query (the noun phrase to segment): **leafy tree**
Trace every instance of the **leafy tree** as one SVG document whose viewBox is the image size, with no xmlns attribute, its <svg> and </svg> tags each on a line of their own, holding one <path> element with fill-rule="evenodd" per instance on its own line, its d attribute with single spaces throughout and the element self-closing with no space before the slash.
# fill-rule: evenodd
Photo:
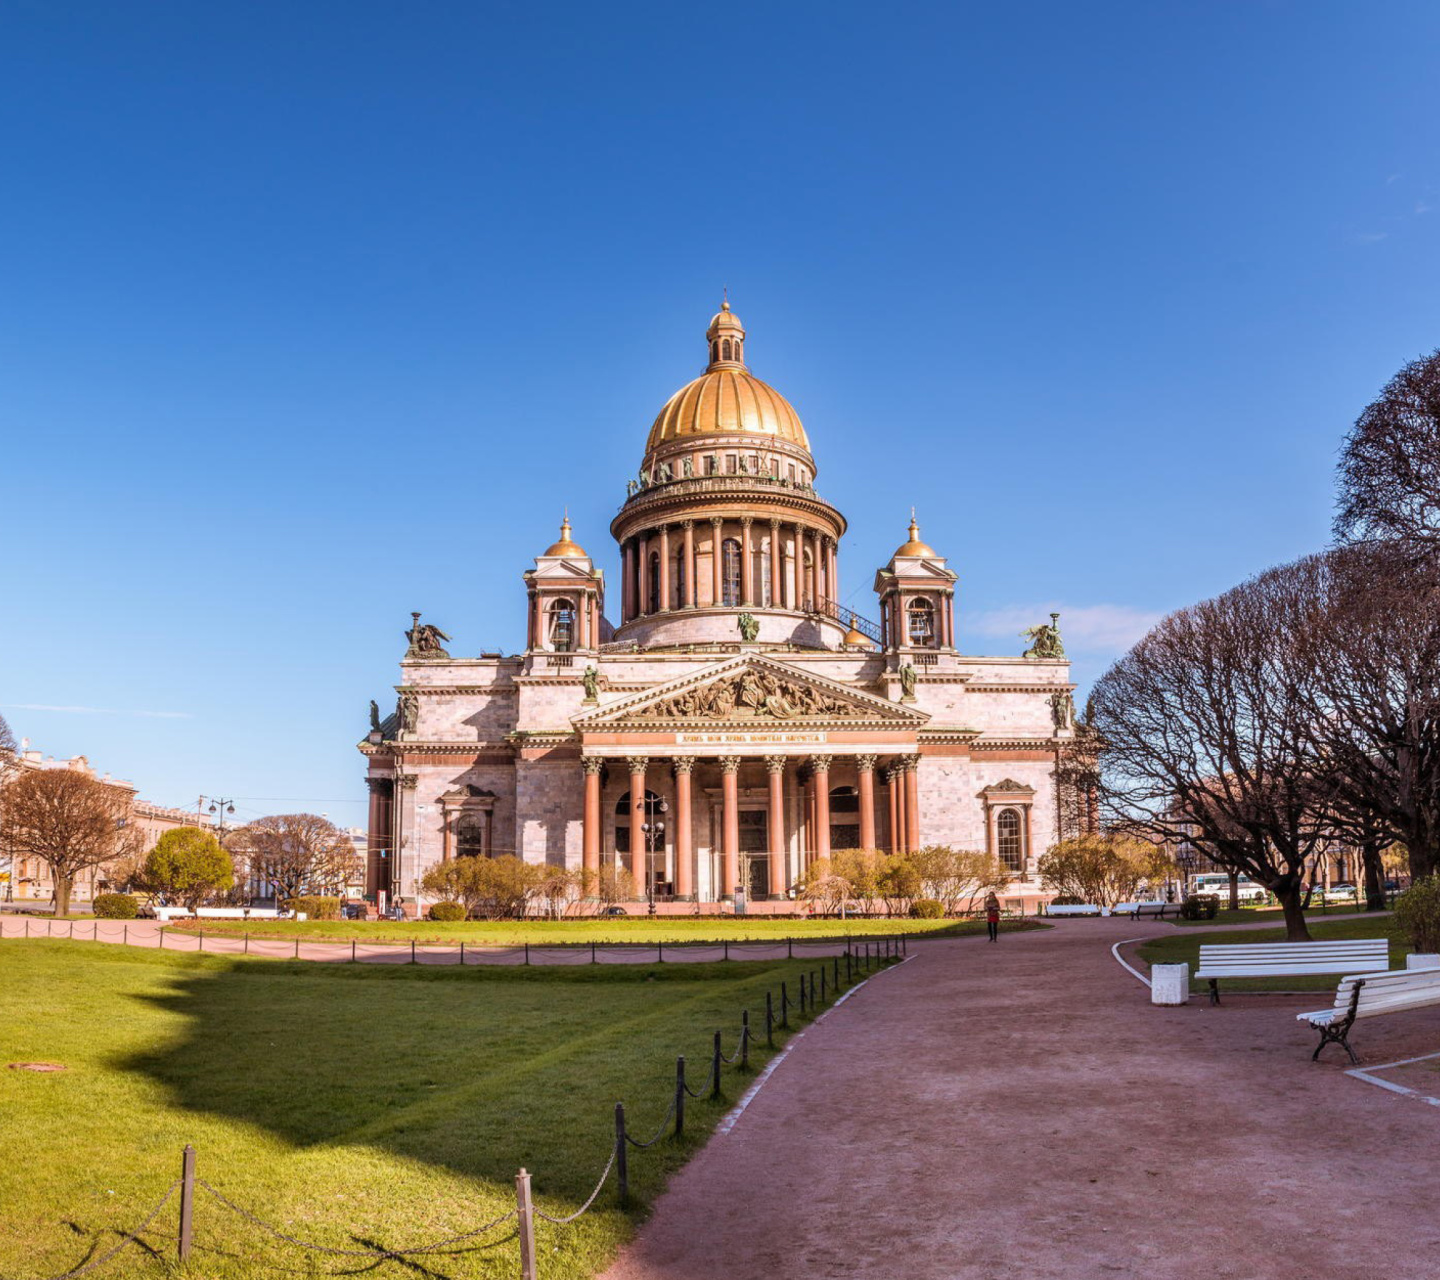
<svg viewBox="0 0 1440 1280">
<path fill-rule="evenodd" d="M 603 863 L 598 870 L 582 870 L 580 884 L 581 898 L 594 900 L 598 908 L 602 908 L 633 900 L 637 897 L 634 877 L 626 867 L 617 861 Z"/>
<path fill-rule="evenodd" d="M 923 880 L 917 860 L 912 854 L 905 853 L 887 856 L 881 854 L 878 859 L 877 882 L 879 892 L 886 904 L 887 913 L 892 916 L 907 916 L 913 904 L 923 891 Z"/>
<path fill-rule="evenodd" d="M 179 827 L 163 833 L 144 861 L 144 884 L 193 910 L 212 895 L 227 891 L 234 884 L 234 863 L 213 834 L 196 827 Z"/>
<path fill-rule="evenodd" d="M 1397 925 L 1418 953 L 1440 953 L 1440 875 L 1429 875 L 1415 881 L 1411 887 L 1395 899 L 1394 909 Z"/>
<path fill-rule="evenodd" d="M 924 846 L 911 856 L 917 868 L 926 894 L 942 903 L 949 915 L 976 910 L 986 894 L 1003 888 L 1009 881 L 1009 875 L 996 857 L 982 851 L 958 849 L 943 845 Z"/>
<path fill-rule="evenodd" d="M 526 862 L 511 854 L 492 858 L 466 856 L 446 861 L 430 867 L 421 879 L 422 888 L 428 893 L 442 898 L 462 902 L 468 914 L 487 918 L 518 918 L 525 915 L 530 901 L 540 892 L 546 881 L 548 868 Z"/>
<path fill-rule="evenodd" d="M 131 800 L 129 793 L 73 769 L 18 769 L 5 784 L 0 796 L 0 839 L 14 854 L 36 857 L 48 865 L 55 888 L 56 914 L 67 914 L 75 881 L 81 872 L 133 852 L 139 840 L 139 831 L 130 824 Z"/>
<path fill-rule="evenodd" d="M 852 895 L 853 889 L 851 882 L 840 870 L 832 858 L 816 858 L 804 871 L 798 881 L 797 886 L 800 898 L 825 914 L 839 914 Z"/>
<path fill-rule="evenodd" d="M 1413 549 L 1440 553 L 1440 350 L 1404 366 L 1358 419 L 1346 440 L 1339 465 L 1336 534 L 1344 539 L 1399 539 Z"/>
<path fill-rule="evenodd" d="M 346 885 L 360 873 L 361 863 L 348 836 L 320 815 L 302 813 L 264 817 L 239 829 L 226 839 L 237 866 L 247 879 L 271 883 L 280 899 L 287 901 L 299 895 L 343 895 Z"/>
<path fill-rule="evenodd" d="M 1168 862 L 1160 848 L 1152 842 L 1114 835 L 1088 835 L 1069 839 L 1056 844 L 1039 861 L 1038 868 L 1044 887 L 1059 895 L 1107 908 L 1133 899 L 1142 884 L 1155 882 L 1166 874 Z"/>
</svg>

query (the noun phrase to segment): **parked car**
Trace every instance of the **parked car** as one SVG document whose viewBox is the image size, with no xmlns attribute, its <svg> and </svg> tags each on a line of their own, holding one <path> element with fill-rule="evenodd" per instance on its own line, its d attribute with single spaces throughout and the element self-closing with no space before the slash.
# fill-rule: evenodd
<svg viewBox="0 0 1440 1280">
<path fill-rule="evenodd" d="M 600 915 L 604 917 L 622 917 L 629 914 L 624 908 L 617 905 L 611 905 L 601 910 Z"/>
<path fill-rule="evenodd" d="M 1326 902 L 1356 902 L 1358 897 L 1356 885 L 1342 882 L 1331 885 L 1328 890 L 1322 890 L 1323 895 Z"/>
<path fill-rule="evenodd" d="M 366 905 L 362 903 L 348 903 L 341 906 L 341 918 L 348 920 L 365 920 L 368 914 Z"/>
<path fill-rule="evenodd" d="M 1220 898 L 1222 906 L 1228 903 L 1230 890 L 1229 877 L 1225 874 L 1208 873 L 1195 876 L 1191 893 L 1196 894 L 1212 894 Z M 1269 901 L 1269 895 L 1264 887 L 1242 876 L 1237 881 L 1237 901 L 1243 905 L 1262 905 Z"/>
</svg>

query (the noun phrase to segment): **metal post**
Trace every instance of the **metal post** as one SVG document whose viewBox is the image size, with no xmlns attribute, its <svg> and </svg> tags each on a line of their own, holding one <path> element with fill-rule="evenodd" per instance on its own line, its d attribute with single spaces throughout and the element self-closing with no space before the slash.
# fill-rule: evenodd
<svg viewBox="0 0 1440 1280">
<path fill-rule="evenodd" d="M 684 1126 L 684 1113 L 687 1090 L 685 1082 L 685 1059 L 683 1055 L 676 1058 L 675 1106 L 675 1123 L 674 1136 L 678 1140 L 683 1138 Z"/>
<path fill-rule="evenodd" d="M 128 945 L 128 924 L 122 926 L 123 931 L 122 940 L 122 945 Z"/>
<path fill-rule="evenodd" d="M 749 1014 L 748 1010 L 742 1010 L 741 1050 L 741 1070 L 748 1070 L 749 1064 L 749 1051 L 750 1035 Z"/>
<path fill-rule="evenodd" d="M 462 967 L 466 964 L 465 956 L 465 945 L 463 940 L 460 945 L 460 963 Z"/>
<path fill-rule="evenodd" d="M 411 943 L 411 964 L 416 964 L 416 940 L 412 938 Z"/>
<path fill-rule="evenodd" d="M 802 972 L 799 978 L 799 1009 L 802 1017 L 806 1014 L 806 975 Z"/>
<path fill-rule="evenodd" d="M 663 963 L 663 941 L 660 941 L 657 945 L 657 963 Z"/>
<path fill-rule="evenodd" d="M 728 939 L 723 939 L 723 944 L 724 948 L 723 959 L 729 961 Z"/>
<path fill-rule="evenodd" d="M 774 1026 L 773 999 L 772 992 L 766 991 L 766 1031 L 767 1047 L 774 1048 L 773 1032 Z"/>
<path fill-rule="evenodd" d="M 596 944 L 593 940 L 591 944 L 592 956 L 592 963 L 598 963 L 596 952 Z"/>
<path fill-rule="evenodd" d="M 789 1025 L 788 1020 L 788 1012 L 789 1004 L 787 986 L 785 982 L 781 982 L 781 1025 L 788 1029 Z"/>
<path fill-rule="evenodd" d="M 833 957 L 833 976 L 832 987 L 838 993 L 840 985 L 839 970 L 839 955 Z"/>
<path fill-rule="evenodd" d="M 198 945 L 198 950 L 203 952 L 203 931 L 200 931 L 198 935 L 199 940 Z"/>
<path fill-rule="evenodd" d="M 721 1093 L 720 1084 L 721 1056 L 721 1031 L 715 1030 L 713 1038 L 712 1084 L 712 1098 L 719 1098 Z"/>
<path fill-rule="evenodd" d="M 243 945 L 242 954 L 248 954 L 248 942 L 249 944 L 248 930 L 243 935 Z"/>
<path fill-rule="evenodd" d="M 524 944 L 524 963 L 526 966 L 530 965 L 530 956 L 528 938 Z"/>
<path fill-rule="evenodd" d="M 533 1209 L 531 1194 L 531 1177 L 522 1166 L 516 1177 L 517 1213 L 517 1233 L 519 1241 L 522 1280 L 536 1280 L 537 1275 L 534 1234 Z"/>
<path fill-rule="evenodd" d="M 98 917 L 92 925 L 92 940 L 98 940 Z M 1357 898 L 1357 904 L 1358 902 L 1358 896 Z"/>
<path fill-rule="evenodd" d="M 192 1244 L 192 1220 L 194 1196 L 195 1168 L 195 1152 L 193 1147 L 188 1144 L 183 1148 L 178 1250 L 178 1255 L 181 1262 L 188 1260 Z"/>
<path fill-rule="evenodd" d="M 826 972 L 822 966 L 819 972 L 820 976 L 820 997 L 822 1004 L 826 999 Z"/>
<path fill-rule="evenodd" d="M 357 944 L 356 940 L 352 938 L 352 954 L 351 961 L 352 963 L 356 962 L 356 952 Z"/>
<path fill-rule="evenodd" d="M 787 958 L 793 959 L 793 938 L 791 939 L 787 939 Z"/>
<path fill-rule="evenodd" d="M 294 958 L 298 960 L 299 956 L 300 939 L 298 935 L 296 936 L 294 947 Z M 413 942 L 412 947 L 413 949 Z"/>
<path fill-rule="evenodd" d="M 624 1107 L 622 1103 L 617 1102 L 615 1109 L 615 1126 L 616 1160 L 619 1194 L 619 1199 L 622 1206 L 628 1204 L 629 1192 L 627 1156 L 627 1144 Z"/>
</svg>

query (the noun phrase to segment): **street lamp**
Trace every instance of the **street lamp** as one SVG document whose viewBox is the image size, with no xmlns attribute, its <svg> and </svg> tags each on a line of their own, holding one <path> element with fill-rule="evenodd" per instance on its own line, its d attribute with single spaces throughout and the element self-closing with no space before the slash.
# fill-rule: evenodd
<svg viewBox="0 0 1440 1280">
<path fill-rule="evenodd" d="M 1181 869 L 1182 876 L 1181 889 L 1181 901 L 1188 901 L 1191 869 L 1198 863 L 1195 853 L 1189 847 L 1183 847 L 1177 855 L 1176 860 Z"/>
<path fill-rule="evenodd" d="M 654 885 L 655 881 L 654 855 L 657 849 L 663 850 L 666 826 L 662 816 L 669 811 L 668 801 L 662 798 L 656 801 L 646 803 L 647 820 L 640 825 L 644 837 L 646 856 L 646 888 L 649 914 L 653 916 L 655 911 Z"/>
</svg>

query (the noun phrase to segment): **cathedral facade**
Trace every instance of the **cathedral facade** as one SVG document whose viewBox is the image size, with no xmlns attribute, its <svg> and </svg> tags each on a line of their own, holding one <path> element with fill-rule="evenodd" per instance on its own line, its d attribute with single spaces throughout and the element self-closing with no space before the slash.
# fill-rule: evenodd
<svg viewBox="0 0 1440 1280">
<path fill-rule="evenodd" d="M 450 656 L 447 635 L 414 616 L 392 716 L 372 712 L 372 731 L 359 747 L 368 762 L 370 892 L 417 910 L 424 871 L 443 859 L 504 854 L 599 872 L 618 865 L 632 873 L 635 898 L 677 911 L 739 901 L 750 910 L 788 910 L 805 867 L 839 847 L 904 851 L 935 843 L 991 851 L 1012 874 L 1011 900 L 1040 897 L 1035 862 L 1067 827 L 1060 766 L 1074 729 L 1073 689 L 1055 618 L 1032 629 L 1023 656 L 972 656 L 956 649 L 956 575 L 910 521 L 909 536 L 874 576 L 874 623 L 839 603 L 845 517 L 819 494 L 809 438 L 794 407 L 746 368 L 746 331 L 726 303 L 706 330 L 708 367 L 666 402 L 650 430 L 638 475 L 609 530 L 620 551 L 621 581 L 611 586 L 564 522 L 559 537 L 523 575 L 529 603 L 526 646 L 520 655 Z"/>
</svg>

